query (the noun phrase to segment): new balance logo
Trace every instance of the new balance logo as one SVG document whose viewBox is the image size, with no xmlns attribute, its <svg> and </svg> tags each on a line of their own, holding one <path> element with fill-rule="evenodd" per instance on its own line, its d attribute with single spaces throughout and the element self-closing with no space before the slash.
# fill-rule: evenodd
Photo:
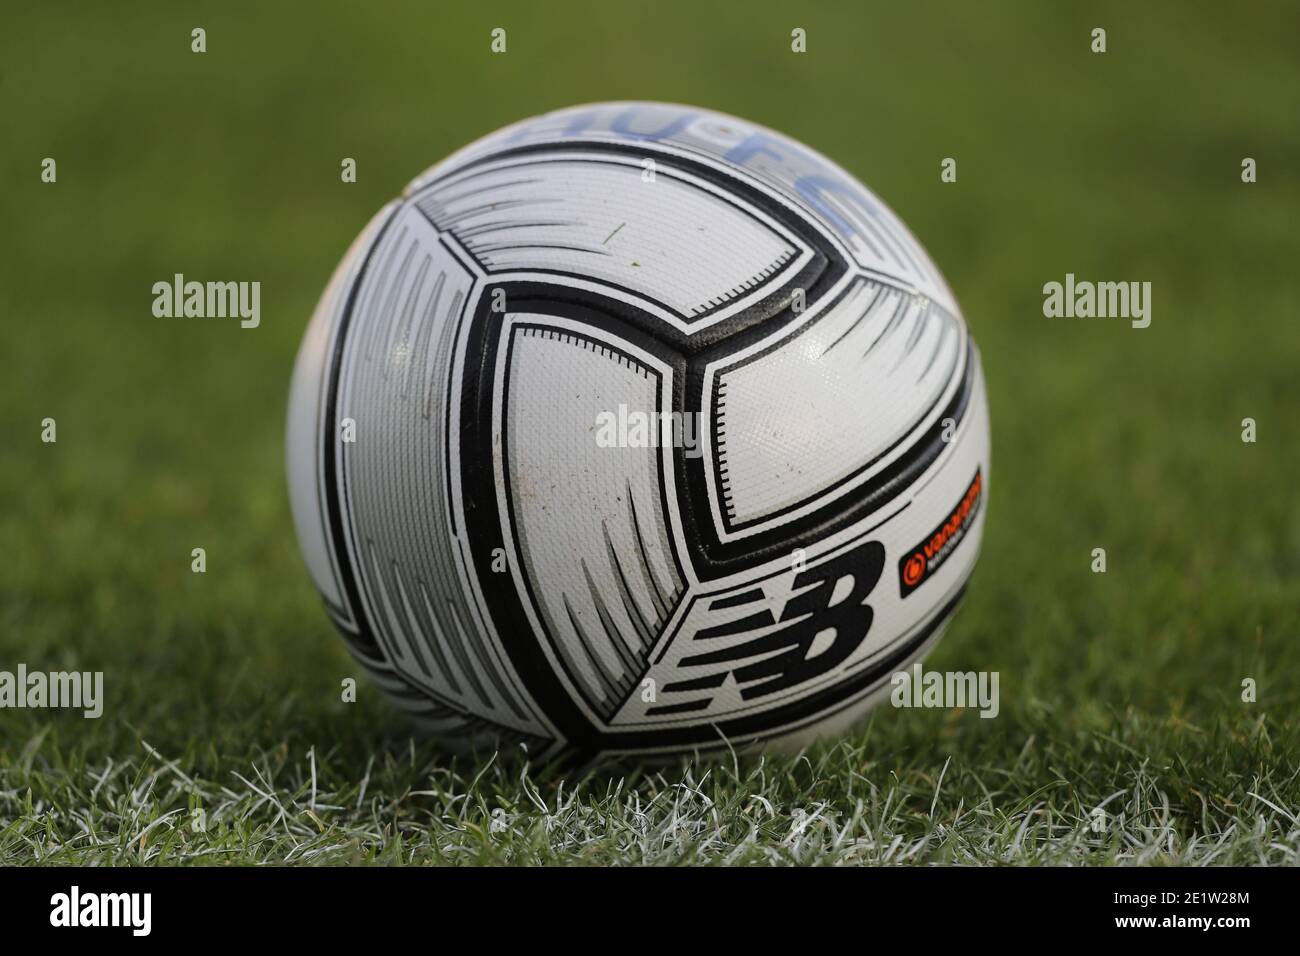
<svg viewBox="0 0 1300 956">
<path fill-rule="evenodd" d="M 718 689 L 731 682 L 744 702 L 760 699 L 820 677 L 843 664 L 866 639 L 875 613 L 865 602 L 880 579 L 885 563 L 885 548 L 878 542 L 869 542 L 797 574 L 778 614 L 771 609 L 772 595 L 760 588 L 715 600 L 709 609 L 739 607 L 750 603 L 763 608 L 730 622 L 700 630 L 693 638 L 700 650 L 679 660 L 679 668 L 708 667 L 707 675 L 664 684 L 664 694 L 703 693 L 688 703 L 673 703 L 647 709 L 649 715 L 706 709 Z M 732 643 L 730 638 L 753 633 L 750 639 Z"/>
</svg>

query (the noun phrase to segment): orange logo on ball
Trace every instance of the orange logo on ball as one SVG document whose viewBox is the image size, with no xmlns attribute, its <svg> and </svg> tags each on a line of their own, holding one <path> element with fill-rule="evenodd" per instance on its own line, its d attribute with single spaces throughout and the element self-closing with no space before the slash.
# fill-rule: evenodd
<svg viewBox="0 0 1300 956">
<path fill-rule="evenodd" d="M 917 552 L 906 562 L 903 573 L 904 582 L 909 586 L 915 585 L 920 580 L 924 573 L 926 566 L 926 559 L 923 553 Z"/>
</svg>

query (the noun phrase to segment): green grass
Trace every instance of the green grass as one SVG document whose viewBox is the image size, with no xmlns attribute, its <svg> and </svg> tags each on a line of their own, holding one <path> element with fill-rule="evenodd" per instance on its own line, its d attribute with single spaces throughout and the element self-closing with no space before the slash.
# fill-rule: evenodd
<svg viewBox="0 0 1300 956">
<path fill-rule="evenodd" d="M 4 799 L 16 820 L 0 833 L 0 859 L 10 862 L 137 864 L 268 863 L 684 864 L 709 863 L 848 864 L 1161 863 L 1250 865 L 1296 863 L 1296 822 L 1286 805 L 1294 801 L 1298 750 L 1293 735 L 1275 734 L 1263 719 L 1200 728 L 1176 716 L 1158 720 L 1131 712 L 1104 715 L 1091 727 L 1071 726 L 1059 707 L 1033 700 L 987 736 L 963 732 L 961 717 L 946 714 L 883 733 L 884 713 L 862 735 L 793 759 L 747 758 L 653 772 L 599 768 L 572 779 L 528 772 L 516 754 L 467 762 L 448 760 L 426 746 L 358 731 L 350 720 L 305 734 L 289 716 L 254 744 L 225 731 L 215 741 L 197 737 L 171 755 L 157 751 L 146 738 L 122 762 L 91 763 L 42 731 L 7 766 Z"/>
<path fill-rule="evenodd" d="M 512 862 L 517 863 L 1300 863 L 1300 510 L 1295 501 L 1299 459 L 1300 66 L 1291 43 L 1300 15 L 1273 5 L 1093 4 L 1086 9 L 953 3 L 846 9 L 684 4 L 322 5 L 312 18 L 278 5 L 35 6 L 6 12 L 0 44 L 0 222 L 0 668 L 104 670 L 106 714 L 95 721 L 52 711 L 0 710 L 0 863 Z M 502 123 L 570 103 L 621 97 L 691 102 L 752 118 L 811 143 L 863 178 L 910 224 L 945 272 L 979 341 L 990 390 L 994 451 L 984 551 L 966 603 L 929 666 L 1001 672 L 1002 714 L 880 710 L 862 731 L 804 754 L 645 770 L 604 766 L 576 775 L 527 766 L 517 753 L 454 761 L 417 740 L 363 678 L 357 705 L 339 701 L 340 680 L 360 675 L 331 629 L 297 555 L 282 478 L 283 414 L 289 371 L 307 317 L 333 265 L 369 215 L 426 165 Z M 262 328 L 152 318 L 150 285 L 173 274 L 262 281 Z M 1153 282 L 1154 324 L 1043 319 L 1041 285 L 1064 276 Z M 509 53 L 488 55 L 488 29 L 508 27 Z M 1110 53 L 1088 53 L 1088 30 L 1108 27 Z M 789 53 L 791 27 L 809 30 L 809 54 Z M 192 26 L 207 27 L 209 54 L 189 53 Z M 359 183 L 339 183 L 341 157 L 358 159 Z M 1240 183 L 1241 157 L 1258 159 L 1259 183 Z M 940 184 L 939 161 L 958 158 L 958 183 Z M 58 184 L 38 181 L 43 157 L 58 159 Z M 191 575 L 189 552 L 207 548 L 208 573 Z M 38 440 L 45 416 L 58 420 L 58 444 Z M 1259 421 L 1258 444 L 1239 441 L 1245 416 Z M 1107 548 L 1108 573 L 1089 573 L 1094 547 Z M 1245 677 L 1258 681 L 1258 701 L 1240 700 Z"/>
</svg>

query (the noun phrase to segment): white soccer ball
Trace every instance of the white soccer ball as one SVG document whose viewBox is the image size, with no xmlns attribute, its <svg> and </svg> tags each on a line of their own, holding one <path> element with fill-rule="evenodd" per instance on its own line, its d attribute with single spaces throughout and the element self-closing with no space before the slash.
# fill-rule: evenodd
<svg viewBox="0 0 1300 956">
<path fill-rule="evenodd" d="M 316 311 L 297 360 L 288 413 L 288 471 L 295 524 L 308 568 L 353 653 L 387 692 L 446 740 L 464 746 L 503 741 L 526 743 L 531 754 L 663 754 L 768 744 L 788 749 L 849 726 L 934 644 L 958 604 L 977 557 L 987 492 L 990 435 L 979 355 L 944 279 L 906 227 L 851 175 L 810 149 L 768 129 L 705 110 L 643 102 L 580 106 L 524 121 L 482 139 L 425 172 L 370 222 L 340 264 Z"/>
</svg>

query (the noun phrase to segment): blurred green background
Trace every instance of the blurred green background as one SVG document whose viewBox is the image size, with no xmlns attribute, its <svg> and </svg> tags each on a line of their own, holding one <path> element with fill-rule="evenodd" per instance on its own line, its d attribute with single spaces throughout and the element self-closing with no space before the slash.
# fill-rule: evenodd
<svg viewBox="0 0 1300 956">
<path fill-rule="evenodd" d="M 1001 671 L 1002 717 L 904 712 L 878 713 L 852 772 L 928 785 L 951 756 L 953 794 L 988 795 L 988 780 L 1023 775 L 1012 803 L 1064 776 L 1104 797 L 1129 766 L 1171 766 L 1191 751 L 1202 761 L 1167 782 L 1189 834 L 1213 828 L 1193 794 L 1211 799 L 1221 828 L 1264 774 L 1294 768 L 1300 612 L 1300 310 L 1300 7 L 1269 3 L 1041 4 L 530 3 L 90 4 L 6 4 L 0 36 L 0 369 L 0 668 L 105 670 L 106 715 L 96 722 L 52 711 L 0 711 L 0 856 L 47 858 L 57 823 L 95 814 L 83 777 L 111 765 L 150 766 L 143 744 L 218 783 L 277 752 L 292 772 L 310 746 L 336 755 L 338 786 L 356 782 L 370 757 L 406 749 L 404 724 L 365 681 L 356 707 L 339 703 L 339 679 L 357 673 L 329 624 L 297 555 L 283 481 L 283 420 L 289 373 L 304 325 L 334 265 L 369 216 L 424 168 L 477 137 L 523 117 L 588 100 L 651 99 L 697 104 L 763 123 L 816 147 L 866 182 L 907 222 L 945 273 L 981 346 L 994 424 L 991 498 L 983 554 L 965 605 L 931 665 Z M 1121 320 L 1045 320 L 1041 286 L 1070 272 L 1082 279 L 1151 281 L 1153 325 L 1139 332 Z M 262 327 L 245 331 L 234 320 L 154 319 L 151 286 L 180 272 L 188 278 L 261 281 Z M 1273 792 L 1300 807 L 1295 777 L 1282 776 Z M 508 53 L 490 54 L 489 30 L 507 28 Z M 190 573 L 190 548 L 207 548 L 207 574 Z M 1258 703 L 1239 701 L 1243 677 L 1259 681 Z M 808 53 L 790 52 L 791 28 L 807 29 Z M 358 182 L 340 183 L 341 158 L 357 159 Z M 1242 157 L 1258 160 L 1258 183 L 1241 183 Z M 1241 443 L 1242 418 L 1258 420 L 1258 444 Z M 1094 26 L 1107 28 L 1107 53 L 1089 52 Z M 940 183 L 942 158 L 957 159 L 958 182 Z M 207 53 L 189 51 L 193 27 L 207 29 Z M 57 444 L 39 441 L 43 418 L 57 419 Z M 1095 547 L 1107 549 L 1108 573 L 1089 572 Z M 57 160 L 57 184 L 40 182 L 43 158 Z"/>
</svg>

